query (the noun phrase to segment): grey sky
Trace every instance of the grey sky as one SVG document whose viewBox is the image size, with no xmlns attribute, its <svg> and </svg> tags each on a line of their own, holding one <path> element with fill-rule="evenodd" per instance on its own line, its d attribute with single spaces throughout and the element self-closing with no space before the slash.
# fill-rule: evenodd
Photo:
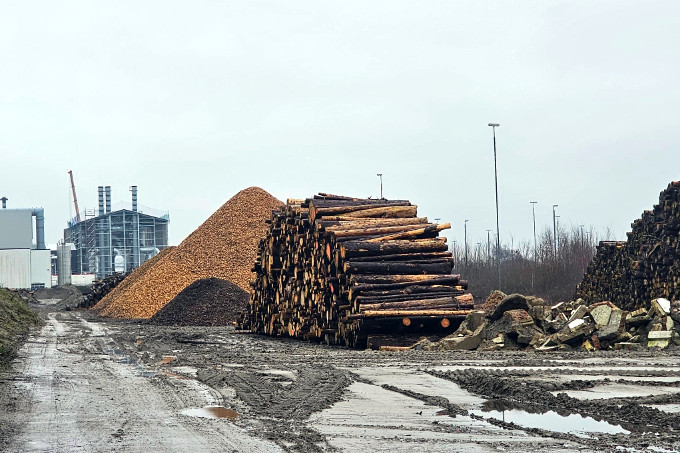
<svg viewBox="0 0 680 453">
<path fill-rule="evenodd" d="M 420 206 L 420 214 L 453 222 L 451 237 L 462 240 L 464 219 L 468 219 L 469 242 L 486 241 L 486 229 L 495 229 L 492 134 L 487 122 L 501 122 L 498 135 L 501 238 L 518 241 L 531 238 L 531 201 L 537 201 L 537 228 L 552 225 L 551 205 L 556 203 L 563 224 L 609 227 L 623 240 L 631 222 L 658 200 L 658 194 L 671 180 L 679 178 L 680 44 L 680 1 L 341 1 L 246 1 L 1 2 L 0 12 L 0 196 L 8 196 L 10 208 L 41 206 L 46 210 L 47 243 L 56 243 L 69 216 L 68 170 L 73 169 L 81 207 L 95 207 L 97 185 L 112 185 L 114 202 L 129 200 L 128 186 L 138 184 L 141 204 L 170 211 L 170 240 L 175 245 L 236 192 L 250 185 L 260 186 L 279 198 L 310 196 L 318 191 L 378 197 L 378 172 L 383 172 L 385 197 L 410 199 Z"/>
</svg>

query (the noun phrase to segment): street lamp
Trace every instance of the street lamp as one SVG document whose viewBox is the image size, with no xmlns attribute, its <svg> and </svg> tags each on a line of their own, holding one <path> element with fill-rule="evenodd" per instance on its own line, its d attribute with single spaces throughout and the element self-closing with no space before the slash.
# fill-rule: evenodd
<svg viewBox="0 0 680 453">
<path fill-rule="evenodd" d="M 468 219 L 467 219 L 465 220 L 464 221 L 464 240 L 465 260 L 465 265 L 467 268 L 468 262 L 468 252 L 467 233 L 467 225 Z"/>
<path fill-rule="evenodd" d="M 556 250 L 559 251 L 560 242 L 559 241 L 559 221 L 560 215 L 556 215 L 555 218 L 557 228 L 556 231 L 557 231 L 556 238 Z"/>
<path fill-rule="evenodd" d="M 554 229 L 553 242 L 554 257 L 556 258 L 557 254 L 557 239 L 556 233 L 557 235 L 556 221 L 556 217 L 555 208 L 559 205 L 555 204 L 551 207 L 553 207 L 553 225 Z"/>
<path fill-rule="evenodd" d="M 383 185 L 382 178 L 383 174 L 382 173 L 378 173 L 377 175 L 380 179 L 380 199 L 383 199 Z"/>
<path fill-rule="evenodd" d="M 534 291 L 534 287 L 535 275 L 537 264 L 537 244 L 536 233 L 535 210 L 535 205 L 537 204 L 536 200 L 531 202 L 532 206 L 533 229 L 534 243 L 534 267 L 532 277 L 532 294 Z"/>
<path fill-rule="evenodd" d="M 489 123 L 488 126 L 493 128 L 494 162 L 495 189 L 496 209 L 497 238 L 497 249 L 496 253 L 497 255 L 498 277 L 498 289 L 501 290 L 501 272 L 500 249 L 499 217 L 498 189 L 497 176 L 497 163 L 496 140 L 495 129 L 501 125 L 498 123 Z"/>
<path fill-rule="evenodd" d="M 486 230 L 487 234 L 487 259 L 490 263 L 491 260 L 490 255 L 490 234 L 491 230 L 488 229 Z"/>
</svg>

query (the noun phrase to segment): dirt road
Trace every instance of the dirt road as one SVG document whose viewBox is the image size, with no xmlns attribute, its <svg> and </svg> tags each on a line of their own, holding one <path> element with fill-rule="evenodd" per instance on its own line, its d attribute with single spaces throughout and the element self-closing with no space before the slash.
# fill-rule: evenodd
<svg viewBox="0 0 680 453">
<path fill-rule="evenodd" d="M 197 381 L 178 378 L 154 379 L 156 373 L 131 359 L 111 337 L 105 324 L 88 322 L 79 312 L 48 313 L 46 324 L 39 333 L 32 336 L 22 351 L 11 379 L 18 390 L 23 393 L 22 403 L 14 411 L 16 435 L 6 451 L 181 451 L 189 452 L 222 451 L 281 451 L 276 445 L 253 436 L 237 425 L 219 420 L 208 420 L 182 415 L 182 410 L 195 407 L 222 405 L 222 395 Z"/>
<path fill-rule="evenodd" d="M 34 333 L 0 386 L 0 426 L 3 432 L 0 446 L 3 451 L 390 451 L 609 451 L 613 449 L 671 451 L 680 449 L 680 363 L 675 352 L 559 353 L 447 353 L 415 351 L 396 353 L 357 351 L 239 333 L 230 328 L 167 327 L 95 318 L 87 312 L 44 310 L 45 328 Z M 200 408 L 222 406 L 218 419 Z"/>
</svg>

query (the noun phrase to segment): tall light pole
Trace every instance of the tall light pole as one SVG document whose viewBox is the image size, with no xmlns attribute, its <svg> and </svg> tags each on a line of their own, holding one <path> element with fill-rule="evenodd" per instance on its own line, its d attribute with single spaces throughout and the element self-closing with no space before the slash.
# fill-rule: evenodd
<svg viewBox="0 0 680 453">
<path fill-rule="evenodd" d="M 583 232 L 584 225 L 579 225 L 581 236 L 581 244 L 582 250 L 583 250 L 585 246 L 584 243 L 584 230 Z"/>
<path fill-rule="evenodd" d="M 378 173 L 377 175 L 380 179 L 380 199 L 383 199 L 383 183 L 382 178 L 383 174 L 382 173 Z"/>
<path fill-rule="evenodd" d="M 556 238 L 556 250 L 559 251 L 560 242 L 559 239 L 559 220 L 560 216 L 556 214 L 555 218 L 557 229 L 556 228 L 557 233 Z"/>
<path fill-rule="evenodd" d="M 497 178 L 497 163 L 496 140 L 495 129 L 501 125 L 498 123 L 489 123 L 488 126 L 493 128 L 494 162 L 495 188 L 496 209 L 497 243 L 497 249 L 496 253 L 497 255 L 498 277 L 498 289 L 501 290 L 501 272 L 500 249 L 499 217 L 498 187 Z"/>
<path fill-rule="evenodd" d="M 532 276 L 532 293 L 534 292 L 534 288 L 535 276 L 537 264 L 537 242 L 536 233 L 535 210 L 535 205 L 537 204 L 536 200 L 531 202 L 532 208 L 533 227 L 534 245 L 534 264 Z"/>
<path fill-rule="evenodd" d="M 487 260 L 490 261 L 491 261 L 490 254 L 490 234 L 491 230 L 488 229 L 486 230 L 487 234 Z"/>
<path fill-rule="evenodd" d="M 556 217 L 555 208 L 559 206 L 555 204 L 551 207 L 553 207 L 553 225 L 554 229 L 553 242 L 553 246 L 554 256 L 556 259 L 557 253 L 557 238 L 556 233 L 557 235 L 556 221 Z"/>
<path fill-rule="evenodd" d="M 467 219 L 465 220 L 464 221 L 464 240 L 465 260 L 465 265 L 467 268 L 468 262 L 468 252 L 467 233 L 467 225 L 468 219 Z"/>
</svg>

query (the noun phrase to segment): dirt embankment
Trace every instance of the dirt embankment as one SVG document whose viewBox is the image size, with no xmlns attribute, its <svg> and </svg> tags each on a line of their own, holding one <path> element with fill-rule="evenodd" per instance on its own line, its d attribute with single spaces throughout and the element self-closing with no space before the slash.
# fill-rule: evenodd
<svg viewBox="0 0 680 453">
<path fill-rule="evenodd" d="M 17 293 L 0 287 L 0 368 L 5 366 L 14 356 L 18 346 L 29 330 L 31 326 L 36 326 L 40 324 L 40 320 L 28 307 L 25 301 Z"/>
</svg>

